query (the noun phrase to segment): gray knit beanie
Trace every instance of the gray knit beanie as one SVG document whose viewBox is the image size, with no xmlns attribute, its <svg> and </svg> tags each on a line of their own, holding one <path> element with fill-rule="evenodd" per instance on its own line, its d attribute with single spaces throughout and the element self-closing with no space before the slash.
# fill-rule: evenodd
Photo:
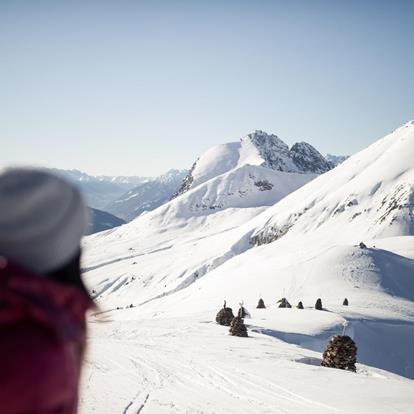
<svg viewBox="0 0 414 414">
<path fill-rule="evenodd" d="M 48 273 L 57 269 L 66 264 L 79 252 L 81 239 L 87 227 L 88 217 L 88 212 L 81 195 L 75 187 L 64 180 L 43 170 L 27 169 L 10 169 L 0 175 L 0 256 L 4 256 L 31 271 L 42 274 Z"/>
</svg>

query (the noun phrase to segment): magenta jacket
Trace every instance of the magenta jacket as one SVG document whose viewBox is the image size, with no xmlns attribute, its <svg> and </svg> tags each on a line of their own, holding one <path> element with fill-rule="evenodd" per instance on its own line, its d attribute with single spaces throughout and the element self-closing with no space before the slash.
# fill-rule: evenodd
<svg viewBox="0 0 414 414">
<path fill-rule="evenodd" d="M 86 294 L 73 286 L 56 282 L 55 280 L 30 273 L 10 263 L 5 263 L 0 269 L 0 414 L 77 414 L 78 386 L 83 352 L 85 345 L 85 313 L 93 304 Z"/>
</svg>

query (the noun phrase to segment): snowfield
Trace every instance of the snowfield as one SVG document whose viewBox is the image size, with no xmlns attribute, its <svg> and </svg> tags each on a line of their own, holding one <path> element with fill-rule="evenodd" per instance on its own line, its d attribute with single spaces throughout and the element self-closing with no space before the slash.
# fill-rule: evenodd
<svg viewBox="0 0 414 414">
<path fill-rule="evenodd" d="M 374 413 L 378 414 L 401 413 L 411 414 L 414 401 L 412 381 L 374 368 L 359 364 L 357 374 L 319 366 L 321 354 L 288 343 L 264 333 L 249 332 L 250 338 L 240 338 L 228 336 L 227 329 L 212 322 L 211 314 L 195 315 L 185 318 L 142 318 L 136 310 L 119 311 L 119 319 L 111 322 L 90 322 L 89 350 L 83 377 L 83 393 L 80 413 L 295 413 Z M 127 313 L 134 313 L 128 321 L 121 318 Z M 262 319 L 257 310 L 255 317 Z M 280 310 L 280 314 L 287 314 L 286 310 Z"/>
<path fill-rule="evenodd" d="M 89 349 L 82 380 L 81 413 L 385 413 L 414 413 L 414 167 L 414 122 L 410 122 L 321 176 L 275 170 L 266 166 L 280 161 L 278 151 L 282 151 L 285 165 L 298 158 L 296 154 L 287 156 L 286 148 L 277 140 L 260 145 L 260 134 L 237 146 L 238 156 L 230 145 L 215 148 L 200 159 L 192 173 L 199 184 L 193 184 L 175 199 L 119 228 L 86 238 L 84 263 L 85 279 L 100 309 L 89 317 Z M 330 337 L 343 332 L 345 322 L 346 333 L 356 341 L 359 362 L 356 374 L 320 366 L 322 353 Z M 229 337 L 228 329 L 213 322 L 224 299 L 235 313 L 241 300 L 252 315 L 246 321 L 250 338 Z M 253 184 L 244 195 L 231 190 L 248 185 L 251 175 L 273 183 L 271 190 L 262 191 Z M 278 309 L 275 301 L 286 296 L 294 307 L 301 300 L 306 309 Z M 313 310 L 317 297 L 322 299 L 324 311 Z M 267 309 L 255 309 L 260 297 L 264 299 Z M 350 306 L 341 305 L 346 296 Z M 362 240 L 367 248 L 358 247 Z"/>
</svg>

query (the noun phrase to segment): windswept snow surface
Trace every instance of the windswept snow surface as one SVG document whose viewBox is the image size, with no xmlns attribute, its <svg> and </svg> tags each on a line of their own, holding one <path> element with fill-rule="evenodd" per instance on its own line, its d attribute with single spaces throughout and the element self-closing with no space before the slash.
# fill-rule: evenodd
<svg viewBox="0 0 414 414">
<path fill-rule="evenodd" d="M 248 163 L 210 178 L 163 206 L 119 228 L 88 237 L 85 243 L 86 256 L 84 263 L 86 280 L 101 310 L 90 317 L 89 350 L 82 381 L 81 413 L 103 412 L 120 413 L 388 413 L 412 413 L 414 401 L 414 259 L 413 194 L 414 172 L 414 122 L 405 125 L 340 165 L 283 198 L 275 192 L 273 201 L 259 192 L 239 197 L 229 189 L 249 181 L 252 171 L 262 179 L 276 179 L 286 184 L 287 175 L 294 183 L 296 175 Z M 357 374 L 319 367 L 323 349 L 332 335 L 342 333 L 345 321 L 347 334 L 353 337 L 358 347 Z M 250 338 L 235 338 L 228 335 L 228 329 L 215 324 L 214 319 L 225 298 L 235 313 L 241 300 L 253 317 L 246 319 Z M 304 310 L 277 308 L 276 301 L 285 295 L 293 306 L 300 300 L 306 305 Z M 325 311 L 317 311 L 312 308 L 320 296 Z M 255 309 L 260 296 L 265 300 L 266 310 Z M 359 241 L 364 241 L 368 248 L 358 248 Z M 212 193 L 218 208 L 212 208 Z M 341 306 L 346 296 L 350 306 Z"/>
</svg>

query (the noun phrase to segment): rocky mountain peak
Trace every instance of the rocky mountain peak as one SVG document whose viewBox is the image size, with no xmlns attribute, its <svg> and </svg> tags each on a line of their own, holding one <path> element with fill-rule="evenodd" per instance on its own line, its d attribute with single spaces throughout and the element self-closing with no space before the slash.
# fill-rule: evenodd
<svg viewBox="0 0 414 414">
<path fill-rule="evenodd" d="M 316 173 L 320 174 L 329 171 L 333 166 L 330 162 L 325 159 L 322 154 L 318 151 L 311 145 L 305 142 L 300 142 L 294 144 L 290 150 L 290 155 L 294 162 L 297 167 L 299 167 L 302 172 L 307 173 Z"/>
<path fill-rule="evenodd" d="M 173 195 L 174 198 L 186 192 L 195 186 L 218 175 L 244 165 L 255 165 L 263 167 L 276 171 L 304 174 L 321 174 L 333 168 L 333 165 L 329 162 L 311 145 L 304 142 L 297 143 L 291 148 L 275 134 L 269 134 L 261 130 L 256 130 L 240 139 L 239 143 L 232 143 L 226 144 L 212 148 L 199 158 L 193 165 L 184 179 L 178 192 Z"/>
</svg>

